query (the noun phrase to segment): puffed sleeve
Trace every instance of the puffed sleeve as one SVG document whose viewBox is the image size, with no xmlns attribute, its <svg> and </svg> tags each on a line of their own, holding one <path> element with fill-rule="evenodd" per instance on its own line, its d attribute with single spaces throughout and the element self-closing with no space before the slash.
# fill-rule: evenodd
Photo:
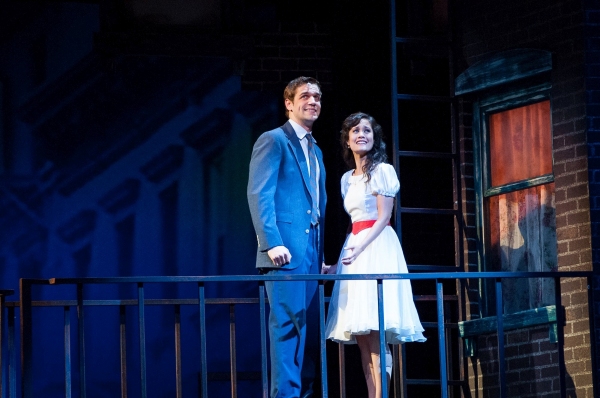
<svg viewBox="0 0 600 398">
<path fill-rule="evenodd" d="M 341 191 L 342 199 L 344 199 L 347 193 L 349 186 L 348 180 L 352 173 L 352 170 L 350 170 L 343 175 L 341 179 Z"/>
<path fill-rule="evenodd" d="M 372 195 L 381 195 L 391 197 L 395 197 L 399 190 L 400 186 L 395 170 L 391 164 L 381 163 L 377 167 L 372 174 L 370 184 Z"/>
</svg>

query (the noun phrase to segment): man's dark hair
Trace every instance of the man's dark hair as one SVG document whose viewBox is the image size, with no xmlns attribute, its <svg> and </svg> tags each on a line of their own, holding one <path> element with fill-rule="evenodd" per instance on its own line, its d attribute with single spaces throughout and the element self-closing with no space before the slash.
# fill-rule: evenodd
<svg viewBox="0 0 600 398">
<path fill-rule="evenodd" d="M 287 99 L 293 102 L 297 89 L 301 86 L 307 84 L 312 84 L 318 86 L 320 92 L 321 91 L 321 87 L 319 82 L 315 78 L 309 77 L 299 76 L 301 77 L 296 78 L 289 82 L 284 90 L 283 96 L 285 101 Z M 286 117 L 289 117 L 289 112 L 286 107 L 285 114 L 286 112 Z"/>
<path fill-rule="evenodd" d="M 358 112 L 350 115 L 343 121 L 340 139 L 340 143 L 342 147 L 343 157 L 348 166 L 352 169 L 356 167 L 354 156 L 352 151 L 348 145 L 349 133 L 352 128 L 359 124 L 362 119 L 366 120 L 370 123 L 373 130 L 374 141 L 372 149 L 366 155 L 367 159 L 363 167 L 362 171 L 367 177 L 367 183 L 371 178 L 371 174 L 375 168 L 379 163 L 383 163 L 387 161 L 386 146 L 383 140 L 383 133 L 381 127 L 371 115 L 362 112 Z"/>
</svg>

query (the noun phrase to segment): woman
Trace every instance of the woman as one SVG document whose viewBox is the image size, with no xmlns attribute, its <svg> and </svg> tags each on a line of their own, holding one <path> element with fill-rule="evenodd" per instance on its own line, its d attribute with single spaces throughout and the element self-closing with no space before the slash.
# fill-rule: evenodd
<svg viewBox="0 0 600 398">
<path fill-rule="evenodd" d="M 399 190 L 399 182 L 393 167 L 385 162 L 387 158 L 380 125 L 370 115 L 358 112 L 351 115 L 343 121 L 341 141 L 345 162 L 353 169 L 345 173 L 341 180 L 341 190 L 345 209 L 352 218 L 352 232 L 348 235 L 337 265 L 323 267 L 323 273 L 358 274 L 408 273 L 407 267 L 397 235 L 389 225 L 395 196 Z M 326 326 L 326 337 L 335 341 L 348 344 L 359 344 L 362 365 L 370 398 L 382 398 L 379 359 L 379 330 L 376 281 L 338 280 L 335 284 L 330 303 Z M 423 329 L 414 305 L 410 280 L 385 280 L 383 284 L 385 336 L 388 344 L 397 344 L 407 342 L 424 342 Z M 386 368 L 389 377 L 391 373 L 391 357 L 387 344 Z"/>
</svg>

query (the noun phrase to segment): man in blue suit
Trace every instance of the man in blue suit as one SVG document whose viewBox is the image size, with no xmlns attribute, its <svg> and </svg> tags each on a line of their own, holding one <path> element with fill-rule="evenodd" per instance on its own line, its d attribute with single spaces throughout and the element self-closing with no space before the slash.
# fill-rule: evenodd
<svg viewBox="0 0 600 398">
<path fill-rule="evenodd" d="M 291 81 L 284 90 L 284 101 L 289 121 L 280 127 L 262 134 L 255 143 L 251 157 L 247 195 L 254 228 L 257 234 L 258 244 L 256 265 L 260 272 L 269 275 L 318 274 L 323 260 L 323 234 L 326 199 L 325 184 L 325 172 L 321 151 L 316 145 L 312 136 L 312 127 L 321 110 L 321 90 L 318 80 L 308 77 L 300 77 Z M 271 282 L 267 281 L 265 285 L 270 306 L 269 325 L 271 364 L 271 398 L 311 397 L 316 364 L 308 357 L 304 358 L 307 324 L 319 316 L 310 310 L 316 290 L 316 282 L 300 281 L 296 282 L 280 281 Z M 308 344 L 317 347 L 316 339 L 310 339 Z M 308 330 L 312 334 L 317 334 L 314 326 Z"/>
</svg>

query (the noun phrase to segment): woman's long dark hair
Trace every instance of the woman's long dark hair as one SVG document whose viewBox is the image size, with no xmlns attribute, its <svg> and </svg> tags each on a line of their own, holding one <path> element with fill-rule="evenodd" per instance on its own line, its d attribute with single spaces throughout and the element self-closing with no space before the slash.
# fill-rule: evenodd
<svg viewBox="0 0 600 398">
<path fill-rule="evenodd" d="M 349 137 L 349 133 L 352 128 L 359 124 L 362 119 L 366 120 L 370 123 L 373 130 L 374 136 L 373 148 L 366 154 L 366 161 L 362 169 L 367 178 L 367 183 L 371 178 L 371 174 L 377 165 L 387 161 L 386 147 L 383 138 L 382 128 L 373 117 L 368 114 L 362 112 L 358 112 L 350 115 L 343 121 L 340 139 L 344 160 L 350 168 L 356 168 L 354 156 L 352 151 L 347 144 Z"/>
</svg>

